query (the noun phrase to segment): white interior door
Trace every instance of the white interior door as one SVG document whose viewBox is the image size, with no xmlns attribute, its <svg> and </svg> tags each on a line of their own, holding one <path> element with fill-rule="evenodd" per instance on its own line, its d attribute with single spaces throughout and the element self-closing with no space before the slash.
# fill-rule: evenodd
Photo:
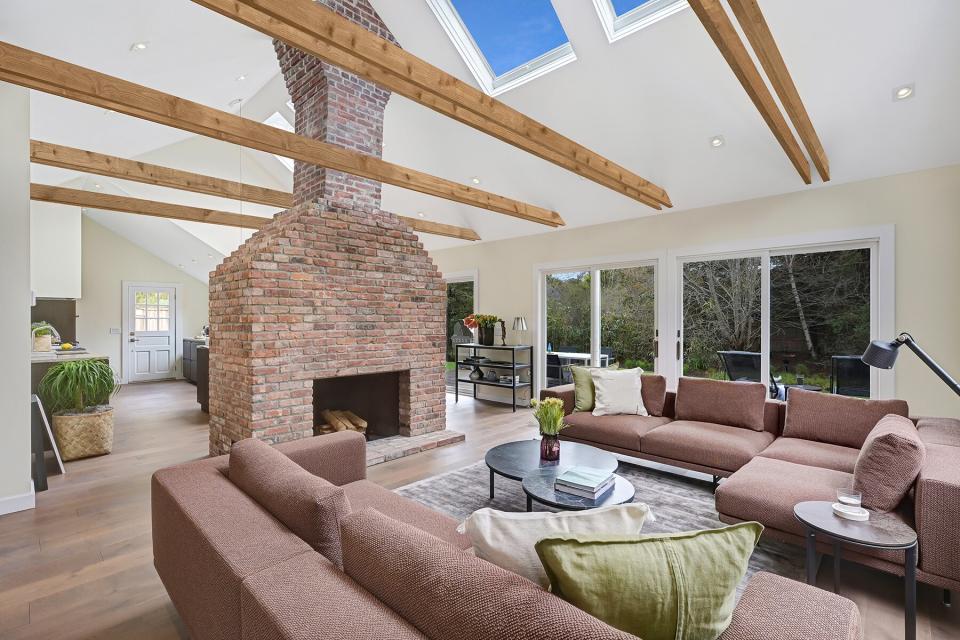
<svg viewBox="0 0 960 640">
<path fill-rule="evenodd" d="M 174 286 L 129 285 L 127 293 L 128 310 L 126 331 L 128 363 L 127 370 L 127 382 L 136 382 L 169 379 L 176 377 L 176 303 L 176 290 Z"/>
</svg>

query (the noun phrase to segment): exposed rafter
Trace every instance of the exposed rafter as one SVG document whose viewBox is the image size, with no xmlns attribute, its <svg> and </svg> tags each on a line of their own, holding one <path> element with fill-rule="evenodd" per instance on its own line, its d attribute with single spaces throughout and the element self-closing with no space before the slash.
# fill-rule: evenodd
<svg viewBox="0 0 960 640">
<path fill-rule="evenodd" d="M 194 133 L 375 180 L 553 227 L 565 224 L 558 213 L 387 162 L 379 158 L 285 131 L 34 52 L 0 42 L 0 80 L 116 111 Z"/>
<path fill-rule="evenodd" d="M 138 182 L 288 209 L 294 205 L 293 193 L 286 192 L 131 160 L 85 150 L 33 140 L 31 144 L 31 160 L 36 163 Z M 419 218 L 418 217 L 397 216 L 417 232 L 474 241 L 481 239 L 472 229 L 439 223 Z M 60 198 L 84 199 L 86 194 L 97 196 L 95 192 L 72 190 L 61 190 Z M 253 227 L 260 224 L 255 216 L 248 216 L 240 226 Z M 59 188 L 34 185 L 38 189 L 38 194 L 51 194 L 48 190 Z M 79 206 L 97 206 L 92 203 Z M 152 203 L 164 206 L 177 206 Z M 160 210 L 151 206 L 151 210 Z"/>
<path fill-rule="evenodd" d="M 696 14 L 772 132 L 805 183 L 811 184 L 810 165 L 744 44 L 719 0 L 689 0 L 689 5 Z"/>
<path fill-rule="evenodd" d="M 665 190 L 467 84 L 311 0 L 193 0 L 199 4 L 251 27 L 499 139 L 655 208 L 672 205 Z"/>
<path fill-rule="evenodd" d="M 795 128 L 822 180 L 826 182 L 830 180 L 829 162 L 821 142 L 812 123 L 795 84 L 760 8 L 757 0 L 728 0 L 733 12 L 746 35 L 769 80 Z"/>
<path fill-rule="evenodd" d="M 130 197 L 34 183 L 31 187 L 31 196 L 32 200 L 163 218 L 255 229 L 259 229 L 271 219 L 262 217 L 182 205 L 172 204 Z"/>
</svg>

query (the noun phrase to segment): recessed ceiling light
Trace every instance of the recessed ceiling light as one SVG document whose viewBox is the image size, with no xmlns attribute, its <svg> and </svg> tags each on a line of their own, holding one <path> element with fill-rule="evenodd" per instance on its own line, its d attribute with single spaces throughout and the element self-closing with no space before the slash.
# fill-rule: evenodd
<svg viewBox="0 0 960 640">
<path fill-rule="evenodd" d="M 474 184 L 478 185 L 481 183 L 481 179 L 478 177 L 475 176 L 471 178 L 471 182 Z"/>
<path fill-rule="evenodd" d="M 426 215 L 422 212 L 418 212 L 417 214 L 420 218 L 424 218 L 425 216 Z"/>
<path fill-rule="evenodd" d="M 97 189 L 102 189 L 102 185 L 98 183 L 95 183 L 94 186 Z"/>
<path fill-rule="evenodd" d="M 247 77 L 243 74 L 240 75 L 236 77 L 236 81 L 245 81 Z"/>
<path fill-rule="evenodd" d="M 137 52 L 146 50 L 150 44 L 147 42 L 134 42 L 129 48 L 131 52 Z"/>
<path fill-rule="evenodd" d="M 914 84 L 910 84 L 901 86 L 894 89 L 893 94 L 893 100 L 904 100 L 909 98 L 913 96 L 915 91 Z"/>
<path fill-rule="evenodd" d="M 710 144 L 712 148 L 717 148 L 721 147 L 725 145 L 725 139 L 722 135 L 713 136 L 710 140 Z"/>
</svg>

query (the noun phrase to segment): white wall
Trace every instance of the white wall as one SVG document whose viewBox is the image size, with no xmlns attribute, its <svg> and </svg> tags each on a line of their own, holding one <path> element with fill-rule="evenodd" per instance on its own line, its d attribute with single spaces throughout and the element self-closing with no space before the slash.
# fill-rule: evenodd
<svg viewBox="0 0 960 640">
<path fill-rule="evenodd" d="M 0 515 L 34 507 L 34 498 L 30 471 L 31 451 L 30 406 L 29 401 L 31 368 L 30 359 L 30 231 L 29 90 L 0 82 L 0 209 L 0 298 L 3 302 L 3 310 L 0 314 L 0 351 L 3 355 L 3 382 L 0 386 L 0 404 L 3 408 L 3 418 L 0 422 Z"/>
<path fill-rule="evenodd" d="M 78 207 L 35 201 L 31 203 L 31 240 L 30 244 L 31 266 L 31 287 L 37 297 L 50 298 L 81 298 L 81 211 Z"/>
<path fill-rule="evenodd" d="M 535 317 L 534 265 L 569 259 L 584 259 L 675 248 L 687 248 L 821 231 L 892 224 L 896 227 L 895 324 L 898 331 L 910 331 L 917 341 L 954 376 L 960 376 L 960 335 L 957 320 L 960 315 L 960 249 L 960 165 L 952 166 L 778 196 L 678 212 L 667 211 L 629 221 L 592 226 L 431 252 L 433 259 L 443 273 L 478 269 L 481 312 L 497 314 L 508 320 L 518 315 Z M 911 353 L 903 353 L 895 367 L 896 395 L 909 401 L 913 413 L 960 416 L 960 400 Z"/>
<path fill-rule="evenodd" d="M 126 338 L 122 324 L 122 281 L 177 283 L 182 284 L 181 297 L 178 301 L 183 319 L 184 335 L 177 338 L 197 336 L 208 318 L 208 289 L 206 285 L 97 223 L 84 214 L 82 218 L 82 283 L 83 295 L 77 305 L 77 338 L 89 351 L 108 356 L 112 367 L 120 374 L 121 354 Z M 110 328 L 120 328 L 121 335 L 110 334 Z"/>
</svg>

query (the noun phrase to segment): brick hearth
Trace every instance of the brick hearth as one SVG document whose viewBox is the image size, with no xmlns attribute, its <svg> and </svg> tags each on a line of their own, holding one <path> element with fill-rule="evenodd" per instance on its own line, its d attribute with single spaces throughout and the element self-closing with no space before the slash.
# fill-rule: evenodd
<svg viewBox="0 0 960 640">
<path fill-rule="evenodd" d="M 399 377 L 399 434 L 417 437 L 378 440 L 371 459 L 386 459 L 462 439 L 462 434 L 442 433 L 445 425 L 444 343 L 445 339 L 445 287 L 441 276 L 413 232 L 395 216 L 380 210 L 380 183 L 297 162 L 294 175 L 295 207 L 280 214 L 221 264 L 210 277 L 210 454 L 226 453 L 234 442 L 251 436 L 275 443 L 314 435 L 313 386 L 316 379 L 398 371 L 410 373 Z M 296 132 L 379 157 L 381 151 L 383 112 L 391 93 L 279 42 L 274 45 L 296 112 Z M 366 0 L 324 0 L 324 4 L 381 36 L 393 38 Z"/>
</svg>

